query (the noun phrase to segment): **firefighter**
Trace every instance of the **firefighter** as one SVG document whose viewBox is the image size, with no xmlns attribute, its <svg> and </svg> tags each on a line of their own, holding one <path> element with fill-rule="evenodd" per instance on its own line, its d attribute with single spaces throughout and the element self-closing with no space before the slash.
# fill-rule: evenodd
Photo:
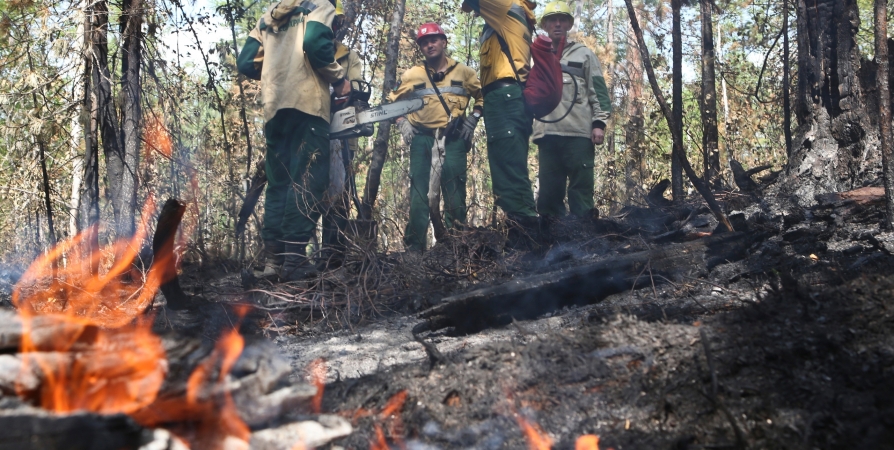
<svg viewBox="0 0 894 450">
<path fill-rule="evenodd" d="M 561 55 L 563 70 L 563 97 L 559 106 L 540 121 L 534 121 L 532 139 L 538 145 L 539 175 L 540 187 L 537 200 L 537 209 L 544 223 L 567 214 L 565 203 L 567 184 L 567 202 L 572 215 L 580 217 L 598 217 L 598 210 L 594 209 L 594 169 L 595 145 L 603 145 L 604 132 L 611 110 L 611 105 L 600 62 L 594 53 L 581 43 L 568 40 Z M 547 4 L 540 19 L 540 26 L 552 38 L 554 50 L 573 26 L 574 18 L 568 5 L 562 1 L 554 1 Z"/>
<path fill-rule="evenodd" d="M 329 147 L 330 85 L 337 96 L 348 96 L 351 87 L 345 76 L 345 69 L 335 61 L 334 34 L 332 28 L 336 8 L 327 0 L 282 0 L 270 7 L 259 20 L 247 39 L 237 61 L 239 71 L 250 78 L 260 80 L 265 120 L 267 186 L 262 234 L 268 259 L 273 254 L 283 254 L 280 277 L 285 280 L 298 280 L 313 275 L 316 270 L 306 255 L 307 244 L 314 232 L 320 215 L 319 204 L 329 180 Z"/>
<path fill-rule="evenodd" d="M 472 11 L 483 17 L 485 22 L 480 39 L 480 74 L 484 99 L 484 116 L 487 138 L 488 158 L 496 206 L 500 206 L 509 218 L 509 246 L 528 247 L 535 244 L 531 238 L 536 238 L 538 224 L 532 187 L 528 172 L 528 140 L 532 131 L 532 115 L 526 110 L 522 90 L 530 69 L 532 32 L 535 24 L 533 9 L 535 4 L 526 0 L 463 0 L 462 9 L 467 12 Z M 501 44 L 501 37 L 506 46 L 505 52 Z"/>
<path fill-rule="evenodd" d="M 419 27 L 417 34 L 417 43 L 425 59 L 423 64 L 411 68 L 402 74 L 399 85 L 389 96 L 390 101 L 405 99 L 422 98 L 426 104 L 423 109 L 396 120 L 397 125 L 406 144 L 410 146 L 410 215 L 403 240 L 408 250 L 417 251 L 425 250 L 430 218 L 428 197 L 433 151 L 441 151 L 438 146 L 442 144 L 444 157 L 441 175 L 441 188 L 443 195 L 445 212 L 444 216 L 447 228 L 457 228 L 463 225 L 466 219 L 466 204 L 467 154 L 477 124 L 482 114 L 481 85 L 474 70 L 446 56 L 447 36 L 437 23 L 426 23 Z M 465 114 L 469 101 L 473 101 L 473 111 L 469 116 Z"/>
<path fill-rule="evenodd" d="M 346 184 L 340 196 L 331 199 L 331 204 L 324 214 L 322 221 L 322 242 L 324 246 L 321 258 L 327 267 L 332 268 L 340 266 L 343 262 L 345 246 L 343 233 L 346 227 L 351 207 L 351 188 Z M 335 46 L 335 59 L 346 71 L 346 77 L 351 83 L 359 82 L 363 83 L 361 60 L 357 52 L 348 48 L 336 38 L 333 42 Z M 337 167 L 334 162 L 330 169 L 331 176 L 339 171 L 338 176 L 353 177 L 353 158 L 359 149 L 358 138 L 345 139 L 347 146 L 347 151 L 343 151 L 341 156 L 330 160 L 342 163 L 342 167 Z M 344 29 L 345 16 L 342 1 L 337 0 L 335 7 L 335 17 L 334 22 L 342 33 Z M 353 106 L 363 109 L 368 105 L 360 105 L 358 99 Z M 338 179 L 333 176 L 332 180 Z"/>
</svg>

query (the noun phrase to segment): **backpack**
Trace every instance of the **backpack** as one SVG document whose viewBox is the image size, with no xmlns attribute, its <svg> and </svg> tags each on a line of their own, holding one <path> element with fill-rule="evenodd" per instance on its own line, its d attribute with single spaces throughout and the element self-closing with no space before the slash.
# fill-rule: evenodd
<svg viewBox="0 0 894 450">
<path fill-rule="evenodd" d="M 563 78 L 560 60 L 565 44 L 564 38 L 560 43 L 557 51 L 553 52 L 551 38 L 539 34 L 531 46 L 533 64 L 526 83 L 522 84 L 508 46 L 500 34 L 495 33 L 502 50 L 507 57 L 518 81 L 523 86 L 523 95 L 527 109 L 537 119 L 544 117 L 557 108 L 561 102 L 563 91 Z"/>
</svg>

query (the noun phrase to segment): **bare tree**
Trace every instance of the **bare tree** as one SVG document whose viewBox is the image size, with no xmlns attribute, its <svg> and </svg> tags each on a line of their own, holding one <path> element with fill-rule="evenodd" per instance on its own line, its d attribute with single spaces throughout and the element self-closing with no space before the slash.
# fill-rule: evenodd
<svg viewBox="0 0 894 450">
<path fill-rule="evenodd" d="M 673 107 L 672 119 L 669 125 L 672 129 L 673 145 L 671 163 L 672 197 L 675 203 L 682 202 L 684 197 L 681 158 L 684 157 L 683 137 L 683 111 L 682 88 L 682 49 L 681 12 L 682 0 L 671 0 L 672 12 L 672 98 Z M 646 53 L 642 51 L 642 56 L 645 57 Z"/>
<path fill-rule="evenodd" d="M 381 174 L 387 155 L 388 145 L 391 133 L 391 123 L 384 122 L 379 125 L 373 146 L 372 157 L 368 171 L 363 201 L 360 210 L 360 217 L 365 220 L 372 220 L 372 211 L 376 201 L 381 181 Z M 384 76 L 382 91 L 382 104 L 387 99 L 387 95 L 392 91 L 396 82 L 396 76 L 400 45 L 400 36 L 405 12 L 406 0 L 395 0 L 392 15 L 388 37 L 386 42 Z"/>
<path fill-rule="evenodd" d="M 703 129 L 704 181 L 718 189 L 722 184 L 720 160 L 718 145 L 717 103 L 715 67 L 715 51 L 713 33 L 713 21 L 712 14 L 713 4 L 712 0 L 700 0 L 701 14 L 702 62 L 701 68 L 702 72 L 701 89 L 701 114 Z"/>
<path fill-rule="evenodd" d="M 123 31 L 121 84 L 122 88 L 123 119 L 122 123 L 123 151 L 113 157 L 115 166 L 119 164 L 117 178 L 110 177 L 109 181 L 113 199 L 117 236 L 122 237 L 131 236 L 135 231 L 136 197 L 138 181 L 138 170 L 140 154 L 142 115 L 140 100 L 142 89 L 140 75 L 142 33 L 141 29 L 143 9 L 142 0 L 126 0 L 124 10 L 121 19 Z M 113 161 L 106 161 L 111 167 Z"/>
<path fill-rule="evenodd" d="M 648 76 L 651 87 L 675 141 L 682 143 L 682 135 L 680 130 L 674 126 L 673 114 L 667 103 L 658 83 L 645 41 L 636 15 L 631 0 L 625 0 L 631 25 L 637 41 L 643 65 Z M 733 231 L 733 227 L 714 198 L 709 186 L 695 174 L 684 153 L 680 152 L 680 159 L 681 166 L 696 189 L 704 198 L 708 206 L 719 222 L 724 224 L 728 230 Z"/>
<path fill-rule="evenodd" d="M 886 204 L 886 219 L 884 224 L 887 229 L 894 230 L 894 170 L 891 159 L 892 155 L 891 116 L 891 108 L 889 84 L 889 67 L 887 33 L 887 0 L 875 0 L 874 4 L 875 14 L 875 48 L 877 67 L 877 84 L 879 92 L 879 129 L 881 154 L 883 169 Z"/>
</svg>

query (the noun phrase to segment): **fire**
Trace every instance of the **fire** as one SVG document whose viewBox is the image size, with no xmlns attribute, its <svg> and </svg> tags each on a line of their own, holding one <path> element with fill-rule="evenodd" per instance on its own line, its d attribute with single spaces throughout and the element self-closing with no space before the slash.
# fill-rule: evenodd
<svg viewBox="0 0 894 450">
<path fill-rule="evenodd" d="M 311 379 L 311 383 L 318 389 L 311 402 L 312 411 L 318 414 L 322 411 L 322 401 L 325 387 L 325 383 L 324 383 L 326 371 L 325 361 L 322 359 L 317 359 L 311 362 L 308 368 L 308 372 Z"/>
<path fill-rule="evenodd" d="M 530 450 L 549 450 L 552 448 L 553 440 L 535 423 L 529 422 L 520 415 L 516 415 L 517 422 L 524 433 Z"/>
<path fill-rule="evenodd" d="M 133 263 L 147 235 L 147 223 L 156 204 L 150 198 L 145 205 L 137 232 L 131 239 L 120 240 L 102 249 L 95 249 L 88 243 L 98 230 L 93 228 L 57 246 L 31 264 L 16 286 L 12 298 L 22 320 L 23 374 L 38 371 L 42 381 L 35 392 L 27 392 L 24 383 L 19 385 L 19 396 L 33 400 L 45 409 L 61 413 L 82 410 L 103 414 L 127 413 L 144 427 L 171 426 L 176 434 L 197 448 L 247 447 L 250 431 L 239 415 L 228 391 L 223 387 L 226 377 L 243 350 L 244 340 L 235 327 L 223 333 L 209 357 L 198 365 L 189 378 L 185 395 L 180 398 L 159 399 L 159 393 L 168 371 L 166 355 L 160 338 L 151 331 L 154 316 L 146 313 L 160 287 L 172 274 L 165 273 L 168 261 L 159 258 L 145 275 L 134 269 Z M 236 312 L 242 317 L 247 311 L 243 309 Z"/>
<path fill-rule="evenodd" d="M 152 402 L 160 388 L 167 370 L 164 351 L 160 339 L 151 332 L 151 318 L 143 315 L 163 281 L 160 271 L 150 270 L 141 283 L 133 279 L 131 268 L 139 247 L 146 234 L 145 218 L 134 238 L 116 243 L 102 251 L 90 252 L 84 244 L 90 230 L 59 245 L 33 263 L 17 284 L 12 298 L 22 318 L 24 332 L 21 347 L 25 372 L 35 364 L 44 378 L 37 393 L 19 391 L 21 396 L 37 398 L 44 409 L 60 412 L 84 410 L 100 413 L 130 413 Z M 147 219 L 154 206 L 150 199 L 142 216 Z M 97 267 L 109 267 L 106 271 L 94 272 Z M 118 255 L 114 262 L 110 261 L 110 255 Z"/>
<path fill-rule="evenodd" d="M 166 129 L 161 119 L 153 115 L 147 118 L 143 134 L 144 141 L 147 145 L 147 149 L 154 149 L 167 158 L 170 159 L 173 153 L 173 146 L 170 134 Z M 147 153 L 147 158 L 152 156 Z"/>
<path fill-rule="evenodd" d="M 575 450 L 599 450 L 599 437 L 595 435 L 585 435 L 579 437 L 576 442 L 575 446 Z"/>
</svg>

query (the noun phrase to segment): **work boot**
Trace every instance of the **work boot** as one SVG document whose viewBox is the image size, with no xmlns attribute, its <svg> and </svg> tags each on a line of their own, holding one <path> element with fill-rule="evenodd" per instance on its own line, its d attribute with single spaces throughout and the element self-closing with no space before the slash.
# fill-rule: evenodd
<svg viewBox="0 0 894 450">
<path fill-rule="evenodd" d="M 306 243 L 286 243 L 284 250 L 285 257 L 280 276 L 283 281 L 300 281 L 317 275 L 319 272 L 306 255 Z"/>
<path fill-rule="evenodd" d="M 264 260 L 264 267 L 262 271 L 255 273 L 255 276 L 259 278 L 269 279 L 277 277 L 284 261 L 284 243 L 276 240 L 271 240 L 267 241 L 264 241 L 264 248 L 262 253 L 262 257 Z"/>
<path fill-rule="evenodd" d="M 555 226 L 558 221 L 557 217 L 546 215 L 541 215 L 539 218 L 539 242 L 544 245 L 552 244 L 555 240 L 553 234 Z"/>
<path fill-rule="evenodd" d="M 540 249 L 539 217 L 535 216 L 524 216 L 510 215 L 507 217 L 508 231 L 506 247 L 514 250 L 535 251 Z"/>
</svg>

